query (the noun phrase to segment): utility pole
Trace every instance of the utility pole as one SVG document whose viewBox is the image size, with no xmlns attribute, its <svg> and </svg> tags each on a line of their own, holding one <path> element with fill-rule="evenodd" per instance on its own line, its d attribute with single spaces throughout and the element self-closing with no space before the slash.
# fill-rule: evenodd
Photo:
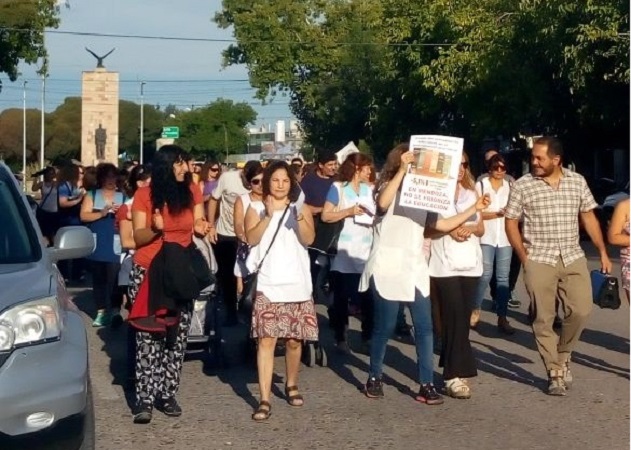
<svg viewBox="0 0 631 450">
<path fill-rule="evenodd" d="M 27 83 L 26 79 L 23 83 L 23 134 L 22 138 L 23 142 L 23 171 L 22 169 L 23 174 L 23 178 L 22 183 L 23 191 L 26 192 L 26 87 Z"/>
<path fill-rule="evenodd" d="M 46 76 L 46 71 L 42 71 L 42 82 L 41 105 L 41 124 L 40 147 L 40 170 L 44 169 L 45 159 L 45 152 L 44 148 L 45 142 L 45 98 L 46 82 L 45 84 Z"/>
<path fill-rule="evenodd" d="M 227 131 L 225 123 L 222 123 L 224 134 L 224 148 L 226 156 L 226 163 L 228 159 L 228 140 Z"/>
<path fill-rule="evenodd" d="M 140 137 L 139 156 L 139 160 L 140 164 L 143 164 L 144 154 L 144 85 L 146 84 L 143 80 L 140 83 Z"/>
</svg>

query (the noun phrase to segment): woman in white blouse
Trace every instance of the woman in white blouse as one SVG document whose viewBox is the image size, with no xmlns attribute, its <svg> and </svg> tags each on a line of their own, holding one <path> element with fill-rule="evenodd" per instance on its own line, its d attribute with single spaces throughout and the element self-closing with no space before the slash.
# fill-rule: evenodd
<svg viewBox="0 0 631 450">
<path fill-rule="evenodd" d="M 447 233 L 429 232 L 433 236 L 429 266 L 429 272 L 432 279 L 432 296 L 439 306 L 441 321 L 441 353 L 439 363 L 442 368 L 447 393 L 452 397 L 465 399 L 470 398 L 471 394 L 466 379 L 477 375 L 476 365 L 469 339 L 469 331 L 472 297 L 475 293 L 483 270 L 482 255 L 479 239 L 484 233 L 484 223 L 475 211 L 468 214 L 463 225 Z M 473 206 L 479 204 L 481 199 L 485 199 L 488 207 L 489 195 L 478 197 L 474 189 L 474 180 L 469 169 L 469 160 L 467 155 L 463 154 L 458 176 L 458 182 L 455 195 L 455 202 L 446 215 L 452 215 L 472 210 Z M 435 227 L 438 232 L 443 231 Z"/>
<path fill-rule="evenodd" d="M 504 210 L 508 201 L 510 190 L 510 184 L 505 178 L 507 169 L 505 160 L 499 153 L 490 158 L 487 164 L 489 175 L 476 183 L 476 192 L 480 195 L 487 193 L 490 195 L 491 203 L 487 209 L 482 212 L 482 219 L 484 220 L 485 234 L 480 238 L 483 257 L 483 273 L 477 291 L 470 320 L 471 327 L 475 328 L 478 323 L 484 295 L 493 274 L 493 266 L 495 263 L 496 283 L 496 295 L 495 295 L 498 331 L 511 336 L 515 331 L 507 319 L 508 302 L 510 297 L 509 277 L 512 253 L 512 248 L 506 235 L 504 223 Z"/>
<path fill-rule="evenodd" d="M 267 166 L 263 174 L 263 201 L 253 201 L 246 212 L 245 227 L 247 241 L 252 247 L 246 263 L 251 274 L 258 270 L 258 281 L 252 315 L 251 335 L 258 342 L 257 359 L 260 394 L 260 402 L 252 417 L 256 421 L 267 420 L 271 413 L 270 399 L 274 361 L 274 350 L 278 339 L 285 339 L 286 379 L 285 393 L 287 402 L 292 406 L 299 407 L 305 403 L 298 389 L 298 378 L 302 346 L 302 341 L 318 341 L 318 323 L 313 300 L 309 258 L 306 247 L 313 242 L 315 234 L 312 215 L 301 213 L 298 199 L 301 192 L 285 161 L 274 161 Z"/>
<path fill-rule="evenodd" d="M 370 370 L 364 393 L 370 398 L 383 398 L 382 369 L 387 343 L 393 333 L 399 309 L 399 302 L 408 302 L 414 326 L 419 389 L 416 401 L 432 405 L 441 404 L 443 400 L 433 385 L 433 337 L 431 305 L 429 296 L 430 282 L 427 260 L 424 251 L 424 230 L 427 225 L 446 234 L 461 225 L 471 216 L 488 205 L 488 197 L 482 197 L 450 218 L 438 218 L 436 214 L 418 209 L 400 206 L 401 184 L 414 157 L 407 144 L 401 144 L 390 152 L 376 188 L 376 199 L 378 214 L 372 249 L 360 282 L 360 291 L 370 288 L 374 299 L 374 327 L 370 355 Z"/>
</svg>

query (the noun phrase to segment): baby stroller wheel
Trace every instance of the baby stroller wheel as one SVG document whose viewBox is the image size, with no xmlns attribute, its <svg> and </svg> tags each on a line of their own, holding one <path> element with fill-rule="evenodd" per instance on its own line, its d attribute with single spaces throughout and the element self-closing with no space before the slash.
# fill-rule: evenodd
<svg viewBox="0 0 631 450">
<path fill-rule="evenodd" d="M 327 367 L 328 363 L 328 359 L 326 351 L 322 346 L 318 344 L 315 349 L 315 360 L 317 364 L 321 367 Z"/>
<path fill-rule="evenodd" d="M 312 367 L 316 365 L 316 348 L 314 342 L 308 342 L 303 344 L 302 353 L 302 362 L 308 367 Z"/>
</svg>

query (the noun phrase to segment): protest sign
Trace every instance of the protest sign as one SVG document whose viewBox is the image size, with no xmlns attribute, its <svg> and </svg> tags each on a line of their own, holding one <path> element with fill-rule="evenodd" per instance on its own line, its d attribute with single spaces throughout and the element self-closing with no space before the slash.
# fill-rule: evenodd
<svg viewBox="0 0 631 450">
<path fill-rule="evenodd" d="M 434 135 L 413 135 L 410 139 L 410 149 L 413 153 L 415 158 L 403 180 L 399 206 L 421 209 L 442 214 L 447 213 L 453 205 L 464 142 L 462 138 Z"/>
</svg>

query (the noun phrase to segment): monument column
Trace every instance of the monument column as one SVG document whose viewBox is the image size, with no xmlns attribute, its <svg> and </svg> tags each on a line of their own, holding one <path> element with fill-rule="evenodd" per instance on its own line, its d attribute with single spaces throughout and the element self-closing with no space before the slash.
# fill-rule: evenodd
<svg viewBox="0 0 631 450">
<path fill-rule="evenodd" d="M 101 162 L 107 162 L 118 165 L 119 123 L 119 72 L 108 72 L 104 67 L 98 67 L 94 70 L 82 72 L 82 113 L 81 136 L 81 160 L 83 165 L 95 165 Z"/>
</svg>

